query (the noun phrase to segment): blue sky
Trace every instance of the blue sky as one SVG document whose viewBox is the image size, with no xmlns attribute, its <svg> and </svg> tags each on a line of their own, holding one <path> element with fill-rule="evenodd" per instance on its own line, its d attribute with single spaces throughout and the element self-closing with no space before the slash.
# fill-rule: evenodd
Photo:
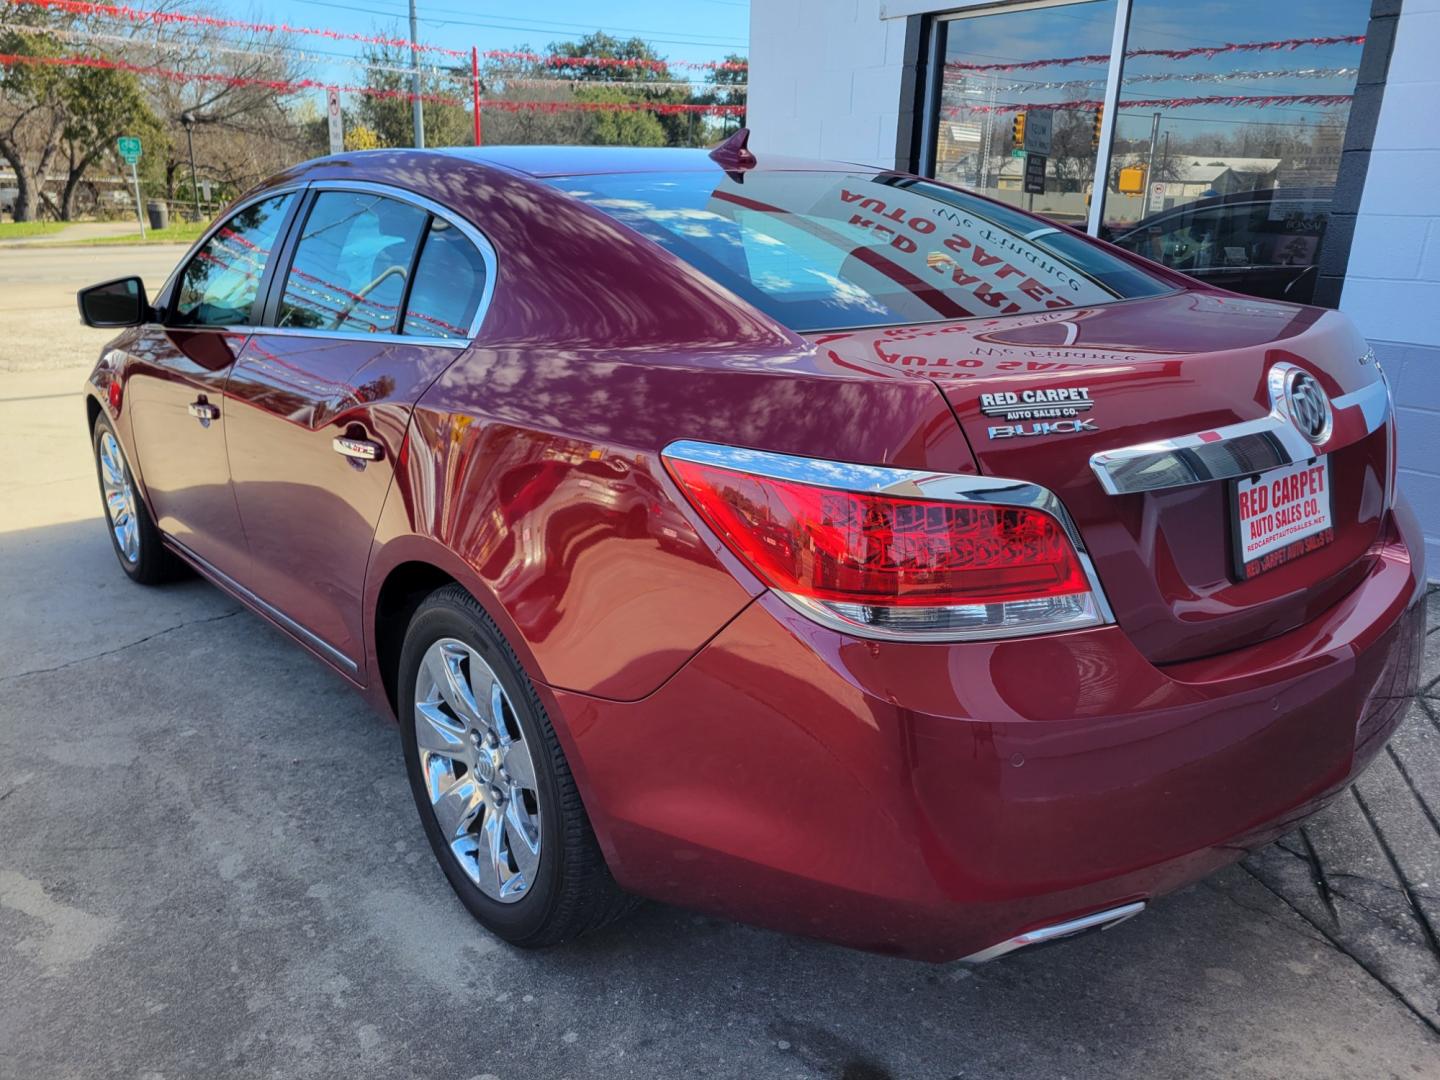
<svg viewBox="0 0 1440 1080">
<path fill-rule="evenodd" d="M 653 43 L 662 55 L 675 60 L 712 60 L 733 52 L 748 53 L 749 0 L 535 0 L 521 5 L 509 0 L 417 0 L 421 41 L 456 48 L 507 49 L 526 44 L 541 52 L 550 41 L 574 39 L 599 28 L 621 37 L 640 36 Z M 230 17 L 333 29 L 350 32 L 408 37 L 408 0 L 257 0 L 251 3 L 222 0 L 214 9 Z M 362 46 L 340 42 L 324 42 L 311 38 L 296 41 L 297 46 L 317 51 L 358 53 Z"/>
</svg>

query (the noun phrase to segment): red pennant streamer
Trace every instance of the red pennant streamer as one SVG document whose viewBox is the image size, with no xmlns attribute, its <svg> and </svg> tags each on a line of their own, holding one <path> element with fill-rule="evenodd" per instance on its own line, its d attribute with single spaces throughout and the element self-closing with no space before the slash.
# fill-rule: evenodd
<svg viewBox="0 0 1440 1080">
<path fill-rule="evenodd" d="M 1219 46 L 1202 46 L 1183 49 L 1141 49 L 1128 51 L 1123 55 L 1127 58 L 1148 56 L 1179 60 L 1202 56 L 1208 58 L 1224 53 L 1236 52 L 1289 51 L 1304 47 L 1316 47 L 1340 44 L 1359 44 L 1365 42 L 1364 34 L 1338 36 L 1284 39 L 1258 42 L 1229 43 Z M 1111 54 L 1105 53 L 1008 63 L 970 64 L 952 62 L 945 65 L 948 70 L 977 72 L 994 71 L 1008 72 L 1078 64 L 1108 64 Z"/>
<path fill-rule="evenodd" d="M 382 35 L 371 35 L 278 23 L 263 23 L 180 12 L 151 10 L 88 0 L 7 0 L 9 4 L 37 7 L 77 15 L 98 16 L 156 25 L 186 25 L 220 29 L 235 29 L 266 33 L 298 34 L 444 55 L 459 58 L 470 58 L 470 49 L 459 50 Z M 746 70 L 749 63 L 732 61 L 674 61 L 588 57 L 565 57 L 510 50 L 491 50 L 480 53 L 488 59 L 513 60 L 559 68 L 594 66 L 625 69 L 660 70 L 679 68 L 694 70 Z"/>
<path fill-rule="evenodd" d="M 1303 94 L 1299 95 L 1217 95 L 1188 97 L 1122 100 L 1118 104 L 1121 109 L 1176 109 L 1211 105 L 1263 107 L 1275 105 L 1307 105 L 1330 106 L 1347 104 L 1353 99 L 1351 94 Z M 942 111 L 952 117 L 967 114 L 1002 114 L 1047 110 L 1092 110 L 1100 108 L 1103 104 L 1098 98 L 1038 104 L 1007 103 L 990 106 L 946 106 Z"/>
<path fill-rule="evenodd" d="M 271 80 L 202 72 L 185 72 L 93 56 L 64 56 L 56 57 L 0 53 L 0 66 L 28 66 L 79 67 L 118 70 L 180 82 L 199 82 L 240 87 L 257 86 L 282 94 L 334 88 L 346 93 L 388 99 L 414 100 L 414 95 L 406 91 L 378 89 L 366 86 L 338 85 L 313 79 L 287 80 Z M 746 107 L 738 104 L 671 103 L 661 102 L 536 102 L 501 100 L 480 101 L 481 108 L 511 112 L 529 111 L 547 113 L 575 111 L 586 112 L 651 112 L 666 115 L 689 113 L 742 116 Z M 456 106 L 466 104 L 462 99 L 442 94 L 420 94 L 420 100 Z"/>
</svg>

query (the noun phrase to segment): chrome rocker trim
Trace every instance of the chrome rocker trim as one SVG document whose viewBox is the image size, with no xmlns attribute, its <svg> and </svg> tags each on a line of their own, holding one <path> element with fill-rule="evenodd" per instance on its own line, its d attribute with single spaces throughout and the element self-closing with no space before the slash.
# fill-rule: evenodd
<svg viewBox="0 0 1440 1080">
<path fill-rule="evenodd" d="M 162 534 L 162 541 L 208 578 L 254 610 L 265 616 L 320 655 L 353 677 L 358 675 L 359 667 L 356 661 L 297 621 L 244 586 L 195 552 L 182 542 L 167 534 Z"/>
<path fill-rule="evenodd" d="M 1251 475 L 1265 470 L 1306 461 L 1335 449 L 1332 422 L 1318 442 L 1308 439 L 1292 415 L 1286 391 L 1289 381 L 1305 369 L 1285 361 L 1271 367 L 1267 381 L 1272 410 L 1266 417 L 1188 435 L 1095 453 L 1089 462 L 1104 491 L 1112 495 L 1147 492 Z M 1392 405 L 1388 382 L 1376 364 L 1376 378 L 1368 385 L 1330 401 L 1331 414 L 1360 410 L 1366 436 L 1379 429 L 1390 416 Z"/>
<path fill-rule="evenodd" d="M 1042 486 L 1016 480 L 847 463 L 685 440 L 666 445 L 661 456 L 820 487 L 898 497 L 1027 507 L 1047 513 L 1059 522 L 1075 550 L 1091 592 L 1047 599 L 944 607 L 890 608 L 822 601 L 772 589 L 771 593 L 799 613 L 830 628 L 856 636 L 888 640 L 940 642 L 995 639 L 1089 628 L 1116 621 L 1081 535 L 1058 496 Z M 1021 626 L 1005 626 L 1008 607 L 1018 605 L 1036 620 Z M 961 616 L 969 625 L 956 625 Z"/>
</svg>

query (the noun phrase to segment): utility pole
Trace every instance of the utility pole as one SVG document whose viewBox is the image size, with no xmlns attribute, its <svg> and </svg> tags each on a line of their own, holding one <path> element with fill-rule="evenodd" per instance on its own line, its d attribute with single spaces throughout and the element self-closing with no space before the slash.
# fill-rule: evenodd
<svg viewBox="0 0 1440 1080">
<path fill-rule="evenodd" d="M 1147 216 L 1150 211 L 1151 188 L 1153 183 L 1154 167 L 1158 138 L 1161 112 L 1154 112 L 1152 120 L 1152 126 L 1145 178 L 1145 192 L 1142 204 L 1141 217 Z"/>
<path fill-rule="evenodd" d="M 192 180 L 192 192 L 194 203 L 194 220 L 198 222 L 201 218 L 200 199 L 193 147 L 193 128 L 197 119 L 195 113 L 187 111 L 182 114 L 182 123 L 186 132 L 190 169 Z"/>
<path fill-rule="evenodd" d="M 416 0 L 409 0 L 409 23 L 411 47 L 411 70 L 412 117 L 415 148 L 425 148 L 424 131 L 423 108 L 421 97 L 421 79 L 419 67 L 419 50 L 414 46 L 418 41 L 418 21 L 416 7 Z"/>
</svg>

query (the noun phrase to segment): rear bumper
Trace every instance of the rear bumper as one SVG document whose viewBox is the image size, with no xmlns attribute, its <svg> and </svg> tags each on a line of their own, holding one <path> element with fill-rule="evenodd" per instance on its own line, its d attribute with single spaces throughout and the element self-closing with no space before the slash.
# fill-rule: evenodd
<svg viewBox="0 0 1440 1080">
<path fill-rule="evenodd" d="M 1370 574 L 1356 590 L 1318 619 L 1277 639 L 1206 660 L 1157 669 L 1114 627 L 992 643 L 917 645 L 858 640 L 813 624 L 767 594 L 753 603 L 672 679 L 642 702 L 620 703 L 557 693 L 582 768 L 587 806 L 618 881 L 638 893 L 747 921 L 860 947 L 938 961 L 979 953 L 1024 932 L 1148 899 L 1206 875 L 1284 832 L 1345 786 L 1383 746 L 1416 689 L 1424 632 L 1422 545 L 1414 518 L 1402 502 Z"/>
</svg>

